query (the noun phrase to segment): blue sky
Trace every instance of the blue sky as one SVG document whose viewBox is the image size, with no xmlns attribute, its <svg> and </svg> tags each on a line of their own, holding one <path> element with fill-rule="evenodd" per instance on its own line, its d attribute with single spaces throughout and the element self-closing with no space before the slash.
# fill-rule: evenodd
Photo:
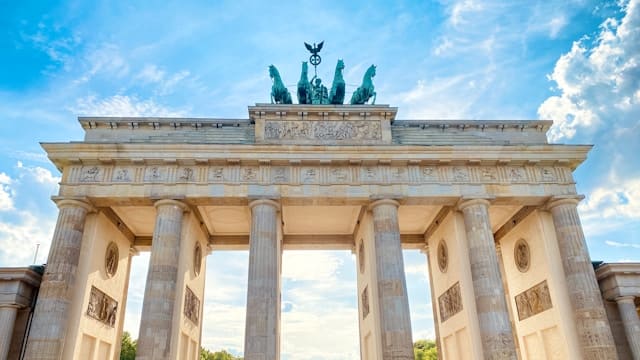
<svg viewBox="0 0 640 360">
<path fill-rule="evenodd" d="M 287 86 L 297 83 L 301 62 L 309 57 L 302 43 L 325 41 L 319 76 L 330 83 L 337 58 L 344 58 L 348 97 L 369 64 L 377 64 L 377 102 L 399 107 L 398 119 L 552 119 L 556 123 L 548 135 L 553 143 L 595 144 L 587 160 L 576 172 L 578 191 L 587 197 L 579 207 L 592 258 L 608 261 L 640 261 L 640 5 L 638 0 L 612 1 L 580 0 L 550 1 L 439 0 L 423 1 L 309 1 L 287 2 L 227 1 L 205 2 L 29 1 L 13 2 L 0 0 L 0 51 L 3 60 L 0 70 L 0 266 L 21 266 L 32 262 L 37 242 L 42 244 L 36 262 L 45 262 L 57 211 L 48 198 L 56 192 L 60 173 L 50 164 L 37 142 L 82 140 L 83 132 L 76 119 L 78 115 L 247 117 L 246 105 L 269 101 L 270 81 L 266 66 L 276 64 Z M 285 254 L 284 271 L 283 357 L 300 359 L 358 359 L 354 259 L 348 252 L 297 252 Z M 247 256 L 246 252 L 214 253 L 208 259 L 203 344 L 212 349 L 226 348 L 238 353 L 242 349 Z M 433 336 L 425 258 L 417 252 L 405 252 L 415 338 Z M 143 254 L 135 258 L 125 327 L 136 335 L 148 255 Z"/>
</svg>

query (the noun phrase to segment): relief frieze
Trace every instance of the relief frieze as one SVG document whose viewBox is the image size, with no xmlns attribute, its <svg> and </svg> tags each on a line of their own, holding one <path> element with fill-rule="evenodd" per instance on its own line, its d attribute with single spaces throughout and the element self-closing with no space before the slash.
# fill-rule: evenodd
<svg viewBox="0 0 640 360">
<path fill-rule="evenodd" d="M 195 324 L 198 325 L 200 309 L 200 301 L 193 291 L 187 286 L 185 292 L 185 299 L 183 312 L 186 318 L 187 318 Z"/>
<path fill-rule="evenodd" d="M 88 182 L 92 183 L 97 182 L 101 182 L 103 177 L 104 171 L 103 167 L 95 166 L 82 167 L 81 173 L 80 182 Z"/>
<path fill-rule="evenodd" d="M 114 327 L 116 319 L 118 305 L 117 301 L 112 298 L 94 286 L 92 285 L 86 315 L 102 323 L 111 327 Z"/>
<path fill-rule="evenodd" d="M 133 169 L 129 168 L 117 167 L 113 173 L 113 176 L 112 181 L 115 182 L 132 182 L 134 178 L 134 173 Z"/>
<path fill-rule="evenodd" d="M 456 314 L 462 311 L 463 305 L 462 303 L 460 286 L 459 282 L 457 282 L 448 289 L 441 295 L 438 298 L 438 302 L 440 314 L 441 321 L 444 322 L 451 317 Z"/>
<path fill-rule="evenodd" d="M 167 174 L 168 172 L 166 167 L 154 166 L 150 166 L 146 168 L 145 167 L 144 181 L 147 182 L 162 182 L 167 180 Z"/>
<path fill-rule="evenodd" d="M 278 139 L 291 140 L 382 140 L 381 125 L 379 121 L 265 121 L 264 137 L 268 140 Z"/>
<path fill-rule="evenodd" d="M 93 183 L 211 183 L 308 184 L 328 185 L 335 184 L 387 184 L 391 183 L 402 184 L 501 184 L 540 183 L 573 184 L 569 169 L 551 167 L 479 166 L 451 166 L 447 165 L 413 166 L 367 164 L 351 165 L 308 165 L 304 166 L 286 165 L 231 165 L 191 166 L 164 166 L 152 165 L 142 166 L 100 165 L 76 167 L 70 167 L 67 174 L 62 178 L 72 184 Z"/>
<path fill-rule="evenodd" d="M 546 280 L 534 286 L 515 296 L 515 300 L 519 319 L 521 321 L 538 314 L 553 307 L 547 282 Z"/>
</svg>

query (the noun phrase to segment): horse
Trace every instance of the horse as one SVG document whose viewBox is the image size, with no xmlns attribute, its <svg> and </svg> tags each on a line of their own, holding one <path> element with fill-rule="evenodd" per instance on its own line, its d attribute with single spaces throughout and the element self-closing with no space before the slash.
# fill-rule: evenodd
<svg viewBox="0 0 640 360">
<path fill-rule="evenodd" d="M 312 90 L 311 85 L 308 79 L 308 66 L 306 61 L 302 62 L 302 66 L 301 75 L 300 79 L 297 85 L 297 96 L 299 104 L 312 104 L 311 94 Z"/>
<path fill-rule="evenodd" d="M 342 72 L 345 67 L 342 59 L 338 59 L 336 67 L 333 82 L 329 96 L 329 102 L 332 104 L 343 104 L 345 95 L 345 83 Z"/>
<path fill-rule="evenodd" d="M 356 89 L 351 98 L 350 103 L 353 104 L 360 105 L 365 104 L 373 95 L 372 105 L 375 104 L 376 94 L 374 90 L 374 86 L 372 82 L 372 78 L 376 75 L 376 65 L 371 65 L 364 74 L 363 78 L 362 85 Z"/>
<path fill-rule="evenodd" d="M 277 69 L 274 65 L 269 65 L 269 74 L 273 82 L 271 94 L 271 103 L 282 104 L 292 104 L 292 99 L 290 94 L 283 82 Z"/>
</svg>

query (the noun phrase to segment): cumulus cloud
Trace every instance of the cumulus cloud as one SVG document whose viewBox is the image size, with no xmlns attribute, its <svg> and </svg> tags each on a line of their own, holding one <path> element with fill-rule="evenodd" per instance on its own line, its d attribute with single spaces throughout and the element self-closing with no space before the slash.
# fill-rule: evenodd
<svg viewBox="0 0 640 360">
<path fill-rule="evenodd" d="M 75 106 L 68 109 L 77 114 L 95 116 L 139 116 L 162 117 L 185 117 L 187 112 L 184 110 L 174 110 L 157 103 L 151 99 L 141 100 L 134 96 L 118 95 L 105 98 L 99 98 L 94 95 L 90 95 L 77 100 Z"/>
<path fill-rule="evenodd" d="M 549 140 L 554 141 L 573 138 L 578 130 L 594 131 L 611 123 L 619 124 L 637 120 L 640 112 L 640 1 L 632 0 L 623 5 L 624 17 L 620 20 L 610 18 L 602 23 L 599 34 L 593 39 L 585 37 L 574 43 L 570 51 L 562 56 L 557 62 L 549 79 L 555 83 L 560 94 L 549 98 L 540 105 L 538 113 L 541 118 L 554 120 L 554 125 L 549 132 Z"/>
<path fill-rule="evenodd" d="M 588 198 L 578 207 L 586 219 L 605 219 L 616 218 L 632 220 L 636 220 L 640 219 L 640 179 L 630 179 L 612 183 L 605 187 L 599 187 L 589 192 Z"/>
<path fill-rule="evenodd" d="M 2 172 L 0 175 L 0 211 L 12 210 L 14 206 L 13 203 L 13 192 L 9 185 L 10 185 L 12 181 L 10 177 L 6 174 Z"/>
<path fill-rule="evenodd" d="M 5 173 L 0 173 L 0 264 L 7 266 L 24 266 L 33 262 L 36 246 L 40 246 L 36 263 L 45 262 L 49 246 L 55 225 L 56 213 L 53 205 L 30 208 L 33 203 L 33 197 L 43 195 L 44 198 L 56 191 L 58 182 L 60 178 L 53 175 L 49 170 L 35 166 L 27 166 L 19 161 L 16 167 L 17 175 L 12 178 Z"/>
</svg>

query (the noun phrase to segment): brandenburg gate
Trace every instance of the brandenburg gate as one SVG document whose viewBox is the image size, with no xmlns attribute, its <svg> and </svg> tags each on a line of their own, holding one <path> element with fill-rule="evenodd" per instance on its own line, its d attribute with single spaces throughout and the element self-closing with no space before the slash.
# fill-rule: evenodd
<svg viewBox="0 0 640 360">
<path fill-rule="evenodd" d="M 396 120 L 396 108 L 385 105 L 258 104 L 248 108 L 248 119 L 158 118 L 79 118 L 85 133 L 84 141 L 41 144 L 62 174 L 59 194 L 53 198 L 60 210 L 27 344 L 26 359 L 117 359 L 123 326 L 131 257 L 142 250 L 151 253 L 141 317 L 137 359 L 197 359 L 202 331 L 205 257 L 210 251 L 250 250 L 244 358 L 274 360 L 280 356 L 280 279 L 282 252 L 288 249 L 349 249 L 356 254 L 361 359 L 414 359 L 402 249 L 420 249 L 427 257 L 435 326 L 441 359 L 616 359 L 616 350 L 576 208 L 580 200 L 572 173 L 585 158 L 591 146 L 549 144 L 546 137 L 551 121 Z"/>
</svg>

